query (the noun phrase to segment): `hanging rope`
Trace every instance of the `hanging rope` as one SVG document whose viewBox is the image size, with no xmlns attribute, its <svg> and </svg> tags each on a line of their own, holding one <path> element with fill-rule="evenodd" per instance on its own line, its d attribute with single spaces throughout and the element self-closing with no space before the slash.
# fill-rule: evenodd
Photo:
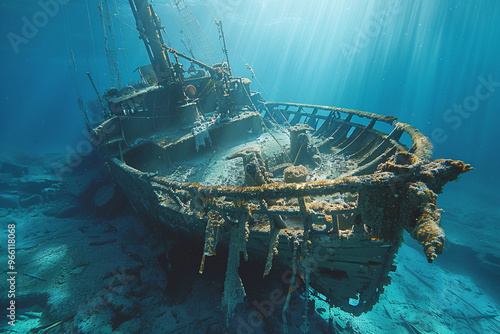
<svg viewBox="0 0 500 334">
<path fill-rule="evenodd" d="M 252 72 L 252 78 L 255 78 L 257 82 L 262 89 L 272 102 L 272 99 L 270 95 L 255 75 L 255 72 L 245 60 L 239 50 L 235 47 L 236 52 L 237 52 L 247 68 Z M 264 122 L 264 126 L 273 139 L 279 146 L 283 152 L 285 157 L 290 161 L 291 160 L 288 154 L 283 146 L 279 141 L 272 133 Z M 290 136 L 289 132 L 282 128 L 282 126 L 277 122 L 272 113 L 268 112 L 269 115 L 278 126 L 288 137 Z M 216 23 L 220 21 L 215 18 L 215 17 L 209 10 L 203 2 L 202 3 L 204 7 L 208 13 L 214 20 Z M 283 118 L 287 123 L 290 127 L 288 120 L 279 109 L 278 109 Z M 229 43 L 231 42 L 226 36 Z"/>
<path fill-rule="evenodd" d="M 131 81 L 128 64 L 127 61 L 126 52 L 122 52 L 124 62 L 126 70 L 127 80 L 129 82 Z M 119 18 L 119 13 L 118 9 L 117 2 L 116 0 L 113 1 L 114 5 L 114 10 L 115 16 L 118 20 Z M 120 40 L 122 45 L 122 49 L 120 50 L 124 50 L 123 48 L 124 42 L 123 35 L 121 27 L 121 25 L 118 25 L 118 27 L 120 35 Z"/>
<path fill-rule="evenodd" d="M 283 330 L 284 333 L 288 334 L 288 323 L 286 315 L 287 315 L 289 305 L 292 293 L 294 289 L 297 271 L 297 264 L 298 260 L 297 256 L 298 242 L 294 240 L 293 247 L 292 266 L 291 279 L 289 283 L 288 293 L 287 294 L 282 312 Z"/>
<path fill-rule="evenodd" d="M 261 83 L 255 74 L 259 75 L 262 78 L 259 74 L 254 71 L 253 69 L 246 61 L 243 57 L 241 53 L 235 46 L 234 48 L 242 60 L 245 64 L 248 70 L 249 69 L 252 74 L 252 77 L 256 79 L 256 81 L 272 102 L 274 102 L 271 96 L 270 95 Z M 287 97 L 276 88 L 270 83 L 266 80 L 264 79 L 270 86 L 279 92 L 293 103 L 294 103 L 292 100 Z M 279 112 L 285 121 L 290 127 L 291 125 L 286 117 L 285 117 L 280 109 L 278 109 Z M 280 125 L 279 124 L 271 113 L 269 113 L 270 116 L 276 124 Z M 229 38 L 227 38 L 227 39 L 229 43 L 231 42 Z M 288 136 L 289 136 L 288 132 L 286 132 Z"/>
<path fill-rule="evenodd" d="M 91 131 L 91 123 L 88 116 L 88 113 L 85 107 L 84 101 L 77 83 L 76 76 L 77 67 L 76 65 L 76 61 L 72 46 L 71 33 L 71 26 L 69 22 L 69 18 L 66 6 L 62 4 L 63 17 L 65 29 L 65 33 L 66 45 L 68 53 L 68 64 L 70 71 L 71 78 L 77 95 L 78 106 L 81 111 L 83 115 L 87 130 Z"/>
<path fill-rule="evenodd" d="M 178 9 L 174 12 L 179 23 L 183 30 L 189 38 L 188 39 L 194 43 L 194 50 L 198 56 L 198 59 L 206 63 L 211 64 L 219 63 L 223 58 L 218 49 L 212 44 L 210 39 L 206 35 L 199 22 L 189 7 L 185 0 L 169 0 L 172 7 Z"/>
<path fill-rule="evenodd" d="M 235 48 L 240 57 L 251 72 L 253 77 L 272 102 L 272 98 L 258 78 L 259 77 L 288 100 L 294 102 L 283 93 L 266 80 L 260 74 L 255 72 L 245 60 L 237 48 Z M 106 12 L 102 5 L 101 0 L 98 0 L 99 8 L 101 12 L 101 21 L 103 26 L 103 30 L 105 43 L 107 43 L 106 27 L 104 23 L 104 16 L 106 16 L 107 27 L 112 32 L 112 28 L 110 16 L 104 13 Z M 188 7 L 184 0 L 169 0 L 178 8 L 180 13 L 185 12 L 185 17 L 189 17 L 193 14 Z M 115 19 L 132 29 L 141 35 L 144 35 L 138 29 L 123 21 L 116 14 Z M 208 9 L 202 1 L 202 4 L 214 21 L 218 21 L 212 13 Z M 287 124 L 291 126 L 287 118 L 283 114 L 281 109 L 277 109 Z M 280 124 L 276 120 L 270 112 L 270 116 L 279 127 L 282 128 Z M 273 135 L 273 138 L 279 145 L 283 149 L 284 153 L 288 156 L 281 144 Z M 109 52 L 112 59 L 116 52 Z M 112 33 L 111 38 L 114 44 L 114 34 Z M 113 63 L 110 67 L 110 71 L 114 67 Z M 111 50 L 108 45 L 105 50 Z M 288 131 L 282 130 L 289 136 Z M 199 22 L 195 19 L 197 24 L 199 25 Z M 162 30 L 166 35 L 166 30 Z M 117 62 L 116 64 L 116 70 L 118 67 Z M 106 4 L 108 0 L 104 0 Z M 108 8 L 108 13 L 109 15 L 109 6 Z M 108 64 L 110 61 L 108 57 Z M 117 1 L 124 2 L 119 0 Z"/>
<path fill-rule="evenodd" d="M 273 85 L 258 73 L 255 74 L 257 75 L 268 84 L 275 90 L 288 100 L 293 103 L 296 103 L 292 100 L 282 92 Z"/>
<path fill-rule="evenodd" d="M 90 30 L 90 36 L 91 36 L 94 59 L 94 65 L 96 72 L 97 70 L 97 56 L 94 38 L 93 28 L 88 1 L 89 0 L 86 0 L 86 7 L 87 11 L 88 19 Z M 99 77 L 97 77 L 97 85 L 99 88 Z"/>
<path fill-rule="evenodd" d="M 114 31 L 112 23 L 108 0 L 104 0 L 104 6 L 103 5 L 103 1 L 98 0 L 98 8 L 99 8 L 104 41 L 110 76 L 111 86 L 121 87 L 121 80 L 117 58 L 115 38 Z M 108 34 L 109 33 L 110 37 L 108 40 Z"/>
<path fill-rule="evenodd" d="M 259 74 L 254 71 L 252 67 L 248 64 L 239 51 L 235 48 L 243 62 L 244 62 L 247 69 L 249 69 L 252 74 L 252 77 L 255 78 L 260 86 L 268 96 L 271 101 L 274 102 L 270 95 L 269 94 L 265 89 L 258 79 L 256 75 L 260 76 L 262 79 L 274 89 L 291 102 L 295 104 L 296 103 L 289 98 L 283 93 L 275 87 L 269 82 Z M 291 124 L 279 108 L 277 109 L 282 117 L 288 125 L 288 126 L 292 126 Z M 294 166 L 296 162 L 303 145 L 304 144 L 302 144 L 298 152 L 296 157 L 294 159 L 293 164 Z M 272 113 L 269 113 L 269 115 L 273 120 L 275 123 L 279 125 L 279 124 L 274 117 Z M 306 134 L 308 138 L 310 142 L 311 140 L 311 135 L 307 133 Z M 290 136 L 288 132 L 284 132 L 289 136 Z M 317 132 L 317 128 L 316 130 L 313 134 L 313 135 Z M 289 157 L 288 159 L 291 161 Z"/>
<path fill-rule="evenodd" d="M 128 27 L 136 32 L 141 36 L 145 38 L 149 37 L 143 33 L 140 31 L 135 27 L 117 17 L 115 17 L 116 20 Z M 164 29 L 161 31 L 165 33 L 167 37 L 167 42 L 168 40 L 170 44 L 170 41 L 168 37 L 168 35 Z M 150 42 L 153 42 L 159 44 L 157 45 L 162 45 L 161 43 L 155 40 L 154 40 Z"/>
</svg>

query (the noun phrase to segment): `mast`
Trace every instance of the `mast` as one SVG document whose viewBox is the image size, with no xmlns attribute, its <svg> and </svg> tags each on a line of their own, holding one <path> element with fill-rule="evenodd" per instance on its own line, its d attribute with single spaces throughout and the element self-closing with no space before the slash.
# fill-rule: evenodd
<svg viewBox="0 0 500 334">
<path fill-rule="evenodd" d="M 130 5 L 136 21 L 137 28 L 140 33 L 140 39 L 142 39 L 144 43 L 154 71 L 160 84 L 164 84 L 173 81 L 174 73 L 172 63 L 167 53 L 167 47 L 161 33 L 163 27 L 151 4 L 148 3 L 148 0 L 129 0 Z"/>
</svg>

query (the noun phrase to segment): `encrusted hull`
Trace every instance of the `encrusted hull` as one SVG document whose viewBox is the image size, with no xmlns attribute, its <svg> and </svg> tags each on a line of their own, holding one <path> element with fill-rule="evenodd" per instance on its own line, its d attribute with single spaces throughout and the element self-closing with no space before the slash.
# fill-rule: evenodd
<svg viewBox="0 0 500 334">
<path fill-rule="evenodd" d="M 290 269 L 292 279 L 284 307 L 286 311 L 295 278 L 303 280 L 332 304 L 357 315 L 372 308 L 386 284 L 405 230 L 422 245 L 429 263 L 444 249 L 445 234 L 439 225 L 440 213 L 435 201 L 443 186 L 471 168 L 460 161 L 444 160 L 432 161 L 432 146 L 426 137 L 412 126 L 397 122 L 396 117 L 332 107 L 289 103 L 265 103 L 259 94 L 250 90 L 250 80 L 232 76 L 221 22 L 217 23 L 227 62 L 210 66 L 168 47 L 161 33 L 164 28 L 148 0 L 135 0 L 129 2 L 151 64 L 139 69 L 143 82 L 130 87 L 109 89 L 103 97 L 109 104 L 104 113 L 106 121 L 90 132 L 114 177 L 137 210 L 148 216 L 152 227 L 174 231 L 204 242 L 200 268 L 202 273 L 206 257 L 215 255 L 219 241 L 229 247 L 228 261 L 222 301 L 229 317 L 245 294 L 238 272 L 240 254 L 262 261 L 265 276 L 274 264 Z M 185 71 L 178 57 L 190 61 L 190 68 Z M 404 135 L 409 144 L 404 145 Z M 168 55 L 173 53 L 175 62 Z"/>
<path fill-rule="evenodd" d="M 271 269 L 270 264 L 290 270 L 294 262 L 300 262 L 297 272 L 297 278 L 302 277 L 315 290 L 325 296 L 330 303 L 356 315 L 368 311 L 375 305 L 384 286 L 389 283 L 388 273 L 394 270 L 393 261 L 399 245 L 387 242 L 356 238 L 339 238 L 337 234 L 330 233 L 309 235 L 307 250 L 302 247 L 305 239 L 303 230 L 277 230 L 247 223 L 246 230 L 245 244 L 248 257 L 261 262 L 263 273 Z M 204 242 L 207 234 L 207 225 L 208 219 L 183 208 L 174 206 L 165 199 L 170 197 L 167 190 L 161 188 L 156 178 L 136 170 L 117 160 L 108 163 L 114 178 L 124 190 L 135 210 L 148 218 L 153 229 L 165 229 L 186 236 L 194 242 Z M 222 247 L 228 247 L 231 241 L 230 230 L 239 228 L 233 225 L 220 232 L 219 239 Z M 360 303 L 355 302 L 358 292 L 360 297 Z M 214 250 L 212 254 L 206 251 L 205 255 L 216 255 Z M 203 254 L 199 255 L 202 261 Z"/>
<path fill-rule="evenodd" d="M 214 256 L 218 243 L 230 249 L 223 302 L 229 313 L 244 294 L 237 270 L 240 253 L 263 263 L 263 275 L 271 271 L 271 265 L 289 269 L 335 306 L 356 315 L 368 311 L 376 304 L 383 289 L 390 281 L 389 272 L 395 269 L 393 261 L 401 243 L 404 229 L 422 244 L 430 263 L 442 251 L 445 233 L 439 226 L 440 213 L 436 206 L 436 195 L 445 183 L 471 168 L 459 161 L 441 160 L 430 162 L 431 148 L 426 137 L 413 127 L 395 122 L 395 118 L 335 108 L 301 105 L 295 112 L 289 107 L 269 104 L 263 122 L 279 123 L 278 114 L 293 127 L 302 122 L 316 129 L 314 140 L 322 150 L 346 156 L 356 162 L 355 167 L 337 178 L 329 180 L 308 180 L 304 182 L 269 182 L 242 187 L 181 182 L 152 172 L 159 164 L 140 161 L 145 170 L 141 171 L 128 165 L 128 160 L 138 166 L 136 150 L 141 152 L 141 157 L 154 156 L 156 160 L 172 162 L 172 157 L 194 155 L 194 136 L 184 137 L 167 145 L 153 144 L 154 148 L 139 145 L 121 154 L 122 160 L 110 157 L 108 164 L 114 178 L 121 186 L 135 209 L 148 217 L 153 227 L 171 230 L 205 243 L 204 253 L 200 255 L 202 273 L 206 256 Z M 213 147 L 209 150 L 219 151 L 227 140 L 224 132 L 237 128 L 240 133 L 258 133 L 260 115 L 251 114 L 229 122 L 214 129 Z M 414 142 L 410 150 L 397 141 L 404 131 L 408 133 Z M 391 123 L 392 131 L 387 134 L 373 129 L 375 122 Z M 368 126 L 352 123 L 352 116 L 369 118 Z M 248 154 L 253 157 L 256 150 L 252 148 L 239 155 L 248 160 Z M 328 153 L 313 151 L 323 158 Z M 273 169 L 266 160 L 266 168 Z M 149 156 L 146 151 L 155 152 Z M 321 109 L 327 113 L 317 113 Z M 244 170 L 248 173 L 248 163 Z M 250 179 L 256 181 L 255 174 Z"/>
</svg>

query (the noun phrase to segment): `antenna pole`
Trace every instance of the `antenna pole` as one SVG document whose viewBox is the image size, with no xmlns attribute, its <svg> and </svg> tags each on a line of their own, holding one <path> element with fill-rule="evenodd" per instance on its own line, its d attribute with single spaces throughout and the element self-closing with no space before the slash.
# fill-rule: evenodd
<svg viewBox="0 0 500 334">
<path fill-rule="evenodd" d="M 223 47 L 223 51 L 226 57 L 226 60 L 228 65 L 229 75 L 232 76 L 230 64 L 229 60 L 227 47 L 226 44 L 225 37 L 221 21 L 216 21 L 217 26 L 219 30 L 220 38 L 222 39 Z"/>
</svg>

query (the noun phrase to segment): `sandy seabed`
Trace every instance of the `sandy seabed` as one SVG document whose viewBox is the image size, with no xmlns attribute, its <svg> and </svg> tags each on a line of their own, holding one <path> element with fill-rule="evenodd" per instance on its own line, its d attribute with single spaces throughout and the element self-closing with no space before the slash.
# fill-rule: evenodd
<svg viewBox="0 0 500 334">
<path fill-rule="evenodd" d="M 176 241 L 173 235 L 154 235 L 129 206 L 98 161 L 87 159 L 67 173 L 54 173 L 54 162 L 63 161 L 65 157 L 53 156 L 36 157 L 28 152 L 10 150 L 0 155 L 0 218 L 3 231 L 0 235 L 0 261 L 3 279 L 0 301 L 3 312 L 0 332 L 12 333 L 285 333 L 282 310 L 284 304 L 271 302 L 274 292 L 289 290 L 281 279 L 282 273 L 276 268 L 263 280 L 261 264 L 243 262 L 239 271 L 248 294 L 244 303 L 240 304 L 226 327 L 226 315 L 221 306 L 226 255 L 222 252 L 206 263 L 204 275 L 198 274 L 202 246 Z M 307 299 L 304 285 L 293 292 L 286 318 L 288 333 L 467 333 L 500 333 L 499 294 L 496 283 L 500 277 L 500 210 L 495 199 L 485 193 L 479 183 L 461 181 L 447 185 L 437 204 L 445 210 L 442 221 L 449 241 L 444 253 L 432 264 L 428 264 L 422 250 L 408 235 L 396 259 L 397 270 L 391 274 L 392 280 L 371 312 L 356 317 L 331 307 L 311 290 Z M 15 257 L 12 269 L 8 267 L 9 238 L 15 238 Z M 15 301 L 15 326 L 8 325 L 11 301 Z M 15 237 L 9 236 L 8 225 L 15 225 Z M 15 275 L 15 285 L 10 285 L 6 279 Z"/>
</svg>

